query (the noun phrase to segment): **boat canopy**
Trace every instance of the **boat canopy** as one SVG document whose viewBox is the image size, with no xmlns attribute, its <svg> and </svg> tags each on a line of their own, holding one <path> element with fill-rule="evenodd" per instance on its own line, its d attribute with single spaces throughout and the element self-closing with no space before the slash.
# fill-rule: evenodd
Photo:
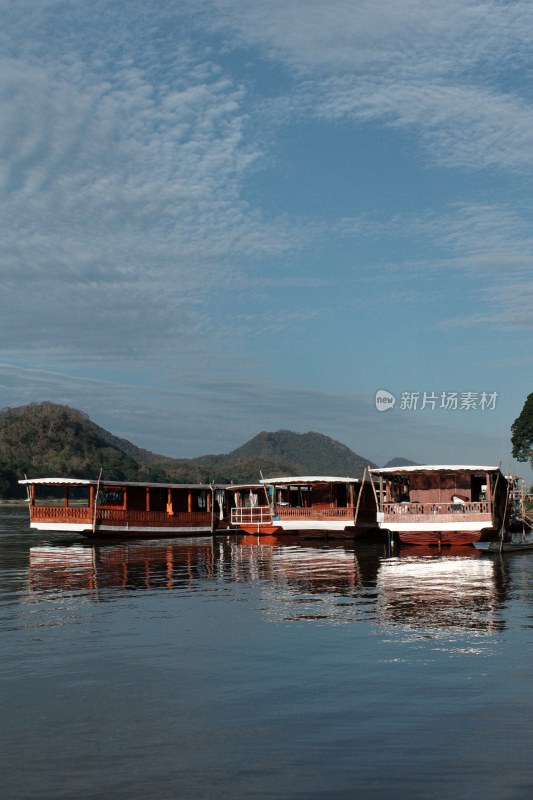
<svg viewBox="0 0 533 800">
<path fill-rule="evenodd" d="M 64 478 L 37 478 L 35 479 L 29 479 L 19 480 L 18 483 L 22 485 L 30 485 L 34 484 L 39 485 L 50 485 L 73 486 L 94 485 L 98 484 L 96 480 L 88 479 Z"/>
<path fill-rule="evenodd" d="M 350 477 L 326 476 L 294 476 L 292 477 L 282 477 L 263 479 L 259 482 L 263 485 L 307 485 L 315 483 L 360 483 L 361 479 Z"/>
<path fill-rule="evenodd" d="M 227 484 L 226 488 L 229 490 L 236 490 L 241 491 L 245 489 L 262 489 L 263 485 L 260 483 L 253 483 L 233 484 Z"/>
<path fill-rule="evenodd" d="M 500 472 L 500 466 L 483 466 L 461 465 L 415 465 L 409 466 L 382 468 L 373 468 L 369 470 L 372 475 L 381 475 L 385 476 L 389 475 L 408 474 L 431 472 L 443 472 L 447 473 L 458 472 Z"/>
<path fill-rule="evenodd" d="M 103 478 L 99 481 L 95 479 L 59 478 L 36 478 L 20 480 L 17 482 L 22 485 L 33 485 L 82 486 L 99 485 L 109 487 L 137 487 L 160 488 L 183 489 L 197 489 L 201 490 L 216 489 L 224 489 L 228 488 L 228 484 L 212 484 L 198 483 L 194 484 L 176 483 L 125 481 L 107 480 Z"/>
</svg>

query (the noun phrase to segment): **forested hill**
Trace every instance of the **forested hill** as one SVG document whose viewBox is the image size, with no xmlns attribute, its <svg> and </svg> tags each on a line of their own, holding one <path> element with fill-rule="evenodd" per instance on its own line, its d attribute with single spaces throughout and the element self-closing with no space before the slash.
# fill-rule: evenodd
<svg viewBox="0 0 533 800">
<path fill-rule="evenodd" d="M 339 442 L 318 433 L 299 434 L 291 431 L 263 432 L 229 454 L 203 456 L 192 459 L 175 459 L 152 453 L 114 435 L 92 422 L 86 414 L 70 407 L 47 402 L 0 410 L 0 499 L 21 496 L 21 489 L 16 482 L 22 477 L 71 477 L 96 478 L 101 470 L 105 479 L 191 482 L 246 482 L 259 480 L 261 473 L 265 476 L 316 474 L 361 477 L 366 466 L 374 464 Z"/>
<path fill-rule="evenodd" d="M 382 466 L 385 468 L 389 468 L 409 466 L 418 466 L 417 463 L 401 457 L 397 457 L 392 459 Z"/>
<path fill-rule="evenodd" d="M 280 430 L 276 432 L 262 432 L 227 456 L 231 460 L 254 459 L 268 459 L 281 462 L 288 462 L 292 469 L 291 475 L 303 474 L 312 475 L 334 475 L 356 477 L 361 477 L 366 466 L 376 466 L 366 458 L 357 454 L 341 443 L 322 434 L 312 432 L 301 434 L 286 430 Z"/>
</svg>

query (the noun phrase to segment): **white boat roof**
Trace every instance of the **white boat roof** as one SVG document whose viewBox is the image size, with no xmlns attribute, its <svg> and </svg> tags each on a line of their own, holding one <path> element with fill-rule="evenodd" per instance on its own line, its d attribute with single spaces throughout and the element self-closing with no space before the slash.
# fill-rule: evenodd
<svg viewBox="0 0 533 800">
<path fill-rule="evenodd" d="M 34 479 L 29 479 L 19 480 L 18 483 L 24 485 L 38 484 L 41 485 L 70 485 L 74 486 L 91 485 L 96 485 L 97 481 L 90 479 L 62 478 L 38 478 Z"/>
<path fill-rule="evenodd" d="M 263 485 L 298 485 L 302 484 L 305 485 L 315 483 L 360 483 L 362 479 L 351 477 L 327 476 L 294 476 L 292 477 L 280 477 L 263 479 L 259 482 Z"/>
<path fill-rule="evenodd" d="M 133 481 L 121 481 L 101 479 L 100 482 L 96 479 L 62 478 L 54 478 L 40 478 L 19 480 L 18 483 L 22 485 L 33 485 L 78 486 L 100 485 L 104 487 L 136 487 L 190 489 L 194 489 L 227 488 L 227 484 L 211 484 L 199 483 L 193 484 Z"/>
<path fill-rule="evenodd" d="M 370 469 L 371 473 L 377 475 L 392 475 L 404 473 L 433 472 L 496 472 L 500 470 L 499 466 L 458 465 L 457 465 L 414 465 L 410 466 L 381 468 L 374 468 Z"/>
<path fill-rule="evenodd" d="M 242 484 L 229 484 L 225 487 L 229 490 L 236 490 L 241 491 L 243 490 L 264 489 L 264 486 L 260 483 L 246 483 Z"/>
</svg>

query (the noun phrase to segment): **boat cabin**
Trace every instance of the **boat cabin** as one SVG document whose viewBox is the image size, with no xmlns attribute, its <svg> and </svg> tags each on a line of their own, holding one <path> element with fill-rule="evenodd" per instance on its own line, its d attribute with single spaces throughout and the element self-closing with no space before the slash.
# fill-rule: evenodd
<svg viewBox="0 0 533 800">
<path fill-rule="evenodd" d="M 376 506 L 370 482 L 348 477 L 324 476 L 295 476 L 263 479 L 256 486 L 244 487 L 244 505 L 237 504 L 231 511 L 231 525 L 249 532 L 266 533 L 314 531 L 328 533 L 348 531 L 354 536 L 356 522 L 362 526 L 376 526 Z"/>
<path fill-rule="evenodd" d="M 481 536 L 497 530 L 504 518 L 507 495 L 507 481 L 498 467 L 458 465 L 423 465 L 393 468 L 372 469 L 371 474 L 380 481 L 377 492 L 378 508 L 378 523 L 380 527 L 400 534 L 400 539 L 411 543 L 432 544 L 433 540 L 462 543 L 477 541 Z"/>
</svg>

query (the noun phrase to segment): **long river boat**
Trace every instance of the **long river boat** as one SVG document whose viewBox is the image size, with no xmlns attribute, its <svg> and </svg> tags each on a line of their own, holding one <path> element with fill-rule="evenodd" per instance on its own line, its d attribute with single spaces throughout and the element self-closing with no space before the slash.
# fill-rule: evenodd
<svg viewBox="0 0 533 800">
<path fill-rule="evenodd" d="M 27 487 L 31 529 L 75 532 L 87 536 L 177 536 L 206 535 L 228 527 L 228 497 L 225 484 L 193 484 L 151 483 L 65 478 L 38 478 L 18 481 Z"/>
<path fill-rule="evenodd" d="M 370 469 L 370 474 L 380 482 L 376 491 L 378 506 L 377 521 L 380 528 L 397 534 L 402 543 L 421 545 L 465 545 L 493 537 L 506 526 L 510 509 L 509 500 L 510 483 L 497 466 L 418 465 L 412 466 Z"/>
</svg>

